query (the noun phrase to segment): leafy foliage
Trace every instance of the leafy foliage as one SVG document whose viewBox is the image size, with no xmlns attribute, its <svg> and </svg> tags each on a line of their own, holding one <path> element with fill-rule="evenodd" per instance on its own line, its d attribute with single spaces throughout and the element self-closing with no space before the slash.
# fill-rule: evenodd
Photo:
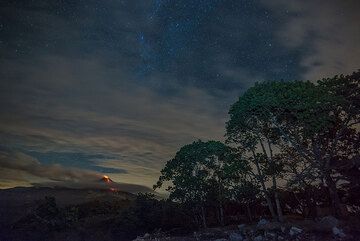
<svg viewBox="0 0 360 241">
<path fill-rule="evenodd" d="M 170 193 L 170 199 L 184 203 L 189 202 L 204 202 L 207 198 L 209 190 L 215 187 L 218 189 L 216 196 L 227 196 L 227 191 L 232 187 L 232 181 L 240 178 L 249 167 L 245 161 L 240 159 L 238 153 L 233 149 L 220 142 L 216 141 L 203 142 L 199 140 L 183 147 L 177 152 L 175 157 L 166 163 L 165 168 L 161 171 L 161 175 L 158 182 L 154 187 L 155 189 L 161 187 L 165 181 L 172 181 L 167 189 Z"/>
</svg>

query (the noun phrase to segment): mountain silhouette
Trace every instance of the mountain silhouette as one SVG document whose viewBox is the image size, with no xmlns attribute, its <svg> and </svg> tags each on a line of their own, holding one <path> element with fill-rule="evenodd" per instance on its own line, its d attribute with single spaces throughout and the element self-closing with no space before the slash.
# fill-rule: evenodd
<svg viewBox="0 0 360 241">
<path fill-rule="evenodd" d="M 113 183 L 115 182 L 111 180 L 109 176 L 105 175 L 98 181 L 102 182 L 107 183 L 111 184 L 109 183 Z"/>
</svg>

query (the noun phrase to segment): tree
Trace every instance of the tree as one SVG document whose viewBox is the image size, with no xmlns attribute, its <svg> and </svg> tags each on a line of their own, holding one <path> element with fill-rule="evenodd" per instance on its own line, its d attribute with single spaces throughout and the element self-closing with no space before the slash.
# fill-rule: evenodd
<svg viewBox="0 0 360 241">
<path fill-rule="evenodd" d="M 340 211 L 339 206 L 340 201 L 336 190 L 338 185 L 338 181 L 342 180 L 347 182 L 354 187 L 359 187 L 359 183 L 358 175 L 360 174 L 359 169 L 360 152 L 359 148 L 360 138 L 359 128 L 360 120 L 360 70 L 350 75 L 342 75 L 324 79 L 318 82 L 319 87 L 325 91 L 330 95 L 335 97 L 339 100 L 333 104 L 329 115 L 333 116 L 333 121 L 330 126 L 318 135 L 315 143 L 318 143 L 316 147 L 319 153 L 323 155 L 324 162 L 325 179 L 329 187 L 329 191 L 332 199 L 335 211 Z M 336 212 L 337 215 L 341 215 L 341 213 Z"/>
<path fill-rule="evenodd" d="M 296 158 L 302 160 L 308 168 L 303 169 L 300 175 L 305 176 L 316 174 L 316 178 L 325 183 L 329 191 L 335 215 L 340 215 L 340 201 L 337 191 L 337 182 L 346 176 L 339 175 L 342 166 L 349 164 L 354 164 L 359 152 L 355 145 L 359 139 L 359 133 L 355 126 L 359 124 L 359 71 L 349 76 L 336 76 L 330 79 L 325 79 L 316 83 L 295 81 L 291 82 L 266 82 L 258 84 L 248 90 L 230 110 L 230 120 L 227 125 L 227 131 L 228 137 L 231 141 L 243 144 L 248 142 L 244 137 L 249 136 L 253 138 L 252 149 L 259 145 L 265 154 L 267 150 L 263 148 L 262 139 L 269 139 L 271 143 L 276 144 L 277 150 L 286 153 L 287 157 L 291 160 L 291 153 L 296 153 Z"/>
<path fill-rule="evenodd" d="M 270 97 L 265 95 L 266 91 L 259 83 L 256 86 L 251 88 L 243 94 L 235 104 L 231 106 L 229 113 L 230 119 L 226 125 L 226 134 L 228 142 L 236 144 L 241 151 L 247 154 L 249 159 L 253 164 L 255 171 L 253 175 L 259 183 L 262 189 L 262 192 L 267 202 L 271 214 L 274 219 L 283 220 L 282 210 L 278 193 L 278 187 L 277 180 L 281 172 L 281 167 L 280 163 L 276 163 L 277 156 L 274 152 L 274 147 L 278 144 L 279 140 L 275 126 L 271 123 L 269 113 L 267 109 L 264 105 L 268 101 L 274 101 Z M 266 186 L 268 176 L 271 178 L 272 188 L 270 191 Z M 272 200 L 271 193 L 275 194 L 274 195 L 277 214 L 275 211 L 274 205 Z"/>
<path fill-rule="evenodd" d="M 205 209 L 206 203 L 209 199 L 211 193 L 213 199 L 217 201 L 219 212 L 219 221 L 222 226 L 224 222 L 223 203 L 229 196 L 231 189 L 231 183 L 239 177 L 241 173 L 245 172 L 248 168 L 245 162 L 240 161 L 233 149 L 217 141 L 213 141 L 203 142 L 200 140 L 188 145 L 183 146 L 176 154 L 174 158 L 167 162 L 162 172 L 158 182 L 154 187 L 154 189 L 161 187 L 167 181 L 171 182 L 166 189 L 170 192 L 169 199 L 183 203 L 191 203 L 196 210 L 201 210 L 200 215 L 203 227 L 207 227 Z"/>
</svg>

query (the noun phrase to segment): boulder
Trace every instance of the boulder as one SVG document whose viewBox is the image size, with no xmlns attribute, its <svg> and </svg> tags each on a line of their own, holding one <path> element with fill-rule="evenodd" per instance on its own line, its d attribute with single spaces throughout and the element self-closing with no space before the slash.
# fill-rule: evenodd
<svg viewBox="0 0 360 241">
<path fill-rule="evenodd" d="M 254 241 L 262 241 L 263 239 L 264 238 L 260 235 L 256 236 L 253 240 Z"/>
<path fill-rule="evenodd" d="M 324 217 L 320 220 L 320 222 L 321 226 L 331 229 L 334 227 L 338 226 L 339 222 L 340 221 L 336 218 L 332 216 L 326 216 Z"/>
<path fill-rule="evenodd" d="M 137 238 L 132 241 L 144 241 L 146 240 L 140 237 L 137 237 Z"/>
<path fill-rule="evenodd" d="M 257 225 L 259 228 L 259 226 L 263 226 L 267 224 L 269 222 L 265 219 L 260 219 Z"/>
<path fill-rule="evenodd" d="M 140 236 L 139 236 L 134 240 L 132 241 L 145 241 L 150 239 L 151 237 L 149 233 L 145 233 L 142 237 Z"/>
<path fill-rule="evenodd" d="M 303 230 L 297 227 L 291 227 L 289 232 L 290 236 L 300 235 L 298 234 L 302 233 Z"/>
<path fill-rule="evenodd" d="M 346 236 L 342 229 L 336 228 L 338 227 L 333 227 L 332 230 L 333 234 L 338 237 L 343 238 L 347 237 Z"/>
<path fill-rule="evenodd" d="M 269 222 L 267 221 L 266 223 L 262 222 L 265 224 L 259 224 L 260 222 L 258 223 L 257 228 L 259 230 L 268 230 L 266 231 L 273 230 L 279 230 L 280 232 L 282 225 L 283 227 L 283 224 L 279 222 Z"/>
<path fill-rule="evenodd" d="M 266 235 L 267 238 L 275 239 L 277 235 L 276 234 L 276 233 L 271 232 L 267 232 Z"/>
<path fill-rule="evenodd" d="M 241 234 L 233 232 L 234 233 L 230 233 L 229 236 L 230 241 L 243 241 L 244 238 L 243 237 Z"/>
</svg>

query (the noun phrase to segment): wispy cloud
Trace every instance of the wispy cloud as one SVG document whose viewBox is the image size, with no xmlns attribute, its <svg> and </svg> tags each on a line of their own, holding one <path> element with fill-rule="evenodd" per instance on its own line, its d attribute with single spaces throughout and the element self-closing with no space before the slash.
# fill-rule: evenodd
<svg viewBox="0 0 360 241">
<path fill-rule="evenodd" d="M 294 1 L 278 0 L 274 1 L 262 1 L 267 5 L 279 16 L 287 15 L 277 33 L 279 41 L 283 43 L 286 48 L 293 49 L 301 49 L 305 52 L 299 64 L 304 68 L 303 77 L 305 79 L 315 80 L 339 74 L 349 74 L 356 70 L 360 67 L 360 29 L 359 25 L 360 19 L 359 11 L 360 7 L 360 2 L 356 0 L 340 1 L 334 0 L 326 1 L 322 0 L 310 1 Z"/>
<path fill-rule="evenodd" d="M 46 165 L 42 164 L 34 158 L 25 154 L 17 152 L 12 152 L 0 151 L 0 164 L 2 168 L 0 172 L 0 176 L 1 182 L 6 182 L 10 180 L 29 181 L 32 177 L 39 180 L 64 181 L 72 181 L 76 182 L 81 181 L 90 181 L 97 180 L 101 178 L 101 174 L 95 172 L 73 168 L 65 168 L 58 164 Z"/>
<path fill-rule="evenodd" d="M 112 168 L 127 173 L 111 174 L 117 180 L 128 182 L 145 184 L 151 186 L 155 181 L 164 162 L 171 157 L 180 146 L 199 138 L 208 139 L 222 139 L 226 109 L 219 111 L 218 107 L 223 104 L 220 99 L 199 89 L 178 86 L 176 96 L 164 96 L 148 88 L 138 87 L 131 84 L 130 77 L 121 73 L 126 80 L 123 84 L 117 83 L 118 71 L 99 61 L 80 61 L 73 65 L 66 64 L 69 62 L 75 63 L 73 59 L 51 57 L 43 60 L 42 64 L 25 68 L 19 67 L 22 80 L 28 72 L 33 73 L 24 81 L 12 86 L 18 91 L 23 90 L 23 95 L 17 94 L 15 98 L 9 95 L 3 101 L 3 116 L 0 121 L 0 131 L 3 142 L 6 146 L 18 150 L 28 150 L 27 154 L 47 153 L 47 159 L 70 167 L 68 158 L 64 159 L 65 154 L 84 153 L 83 156 L 101 154 L 106 156 L 100 160 L 94 160 L 89 156 L 89 164 L 78 163 L 74 157 L 73 161 L 78 167 L 89 168 L 90 164 L 100 169 Z M 46 69 L 52 69 L 48 74 L 44 74 L 44 69 L 38 66 L 46 66 Z M 7 75 L 7 81 L 13 80 L 12 76 Z M 227 96 L 223 93 L 225 99 L 235 95 Z"/>
<path fill-rule="evenodd" d="M 1 150 L 0 153 L 0 188 L 5 188 L 22 185 L 25 186 L 33 185 L 38 186 L 53 186 L 75 188 L 94 188 L 107 189 L 109 187 L 100 181 L 103 175 L 104 174 L 94 171 L 85 170 L 82 168 L 73 168 L 68 166 L 64 166 L 60 164 L 45 164 L 41 163 L 36 159 L 31 156 L 24 154 L 24 153 Z M 134 193 L 139 192 L 147 192 L 152 190 L 145 186 L 132 183 L 117 182 L 112 184 L 111 187 L 117 188 L 118 190 L 130 192 Z"/>
</svg>

